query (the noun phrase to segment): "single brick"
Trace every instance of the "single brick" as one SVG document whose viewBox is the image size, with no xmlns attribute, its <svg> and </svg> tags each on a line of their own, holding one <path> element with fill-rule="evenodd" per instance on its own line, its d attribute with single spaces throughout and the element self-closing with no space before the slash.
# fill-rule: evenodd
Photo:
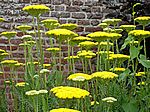
<svg viewBox="0 0 150 112">
<path fill-rule="evenodd" d="M 51 12 L 51 17 L 62 18 L 69 18 L 70 17 L 70 13 L 66 12 L 60 12 L 54 11 L 56 12 Z"/>
<path fill-rule="evenodd" d="M 79 12 L 80 11 L 80 7 L 76 6 L 67 6 L 66 9 L 66 11 L 73 12 Z"/>
<path fill-rule="evenodd" d="M 103 30 L 99 27 L 85 27 L 85 32 L 92 32 L 101 31 Z"/>
<path fill-rule="evenodd" d="M 91 20 L 91 25 L 96 26 L 100 23 L 99 22 L 98 20 Z"/>
<path fill-rule="evenodd" d="M 79 0 L 73 0 L 72 3 L 72 5 L 76 5 L 80 6 L 83 5 L 83 1 Z"/>
<path fill-rule="evenodd" d="M 84 19 L 85 17 L 85 13 L 72 13 L 72 18 L 79 19 Z"/>
<path fill-rule="evenodd" d="M 87 12 L 91 12 L 91 7 L 87 6 L 83 6 L 82 9 L 82 11 Z"/>
<path fill-rule="evenodd" d="M 78 20 L 78 25 L 89 25 L 90 24 L 90 20 Z"/>
<path fill-rule="evenodd" d="M 77 20 L 73 19 L 68 19 L 68 23 L 72 23 L 76 24 L 77 22 Z"/>
<path fill-rule="evenodd" d="M 75 28 L 75 32 L 83 32 L 84 31 L 84 27 L 81 26 L 76 29 Z"/>
<path fill-rule="evenodd" d="M 66 6 L 60 5 L 56 5 L 55 7 L 55 11 L 64 11 L 65 7 Z"/>
<path fill-rule="evenodd" d="M 88 13 L 87 16 L 88 19 L 100 19 L 104 16 L 100 13 Z"/>
</svg>

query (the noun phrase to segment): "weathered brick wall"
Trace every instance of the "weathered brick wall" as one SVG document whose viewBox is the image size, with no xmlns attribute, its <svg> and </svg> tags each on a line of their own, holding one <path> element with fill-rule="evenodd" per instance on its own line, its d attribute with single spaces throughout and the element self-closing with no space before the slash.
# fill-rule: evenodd
<svg viewBox="0 0 150 112">
<path fill-rule="evenodd" d="M 108 4 L 103 4 L 106 3 L 110 3 L 118 1 L 119 0 L 0 0 L 0 17 L 1 17 L 5 18 L 5 22 L 0 23 L 0 32 L 5 31 L 15 30 L 16 26 L 23 24 L 33 25 L 32 24 L 32 17 L 23 11 L 22 10 L 23 7 L 32 4 L 44 4 L 49 7 L 50 7 L 51 11 L 41 16 L 41 20 L 45 19 L 50 18 L 58 19 L 60 23 L 75 23 L 79 25 L 79 26 L 76 30 L 76 32 L 80 35 L 84 35 L 88 33 L 101 30 L 101 28 L 96 26 L 102 21 L 100 20 L 104 19 L 107 14 L 115 11 L 114 9 L 110 9 L 108 8 Z M 18 32 L 17 36 L 11 40 L 13 52 L 14 59 L 18 60 L 20 62 L 24 62 L 24 59 L 23 48 L 17 46 L 23 41 L 19 38 L 22 36 L 22 32 Z M 0 42 L 0 48 L 8 51 L 9 53 L 9 47 L 8 40 L 5 38 L 1 37 Z M 45 62 L 48 62 L 50 57 L 46 52 L 45 55 Z M 0 85 L 4 84 L 3 83 L 3 79 L 2 81 L 3 76 L 0 76 Z M 22 70 L 20 70 L 19 75 L 20 79 L 23 75 Z M 63 49 L 63 50 L 67 49 L 67 48 L 64 44 Z M 67 56 L 65 52 L 63 52 L 63 56 Z M 10 76 L 6 73 L 6 78 Z M 64 66 L 64 70 L 68 67 Z M 7 67 L 6 69 L 4 70 L 9 71 Z M 48 46 L 44 46 L 45 49 Z M 47 40 L 46 36 L 44 39 Z"/>
</svg>

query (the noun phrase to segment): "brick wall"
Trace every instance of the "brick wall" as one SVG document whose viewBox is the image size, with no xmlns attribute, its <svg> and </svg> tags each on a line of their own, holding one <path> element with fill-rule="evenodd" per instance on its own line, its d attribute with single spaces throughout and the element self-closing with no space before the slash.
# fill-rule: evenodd
<svg viewBox="0 0 150 112">
<path fill-rule="evenodd" d="M 104 4 L 103 0 L 0 0 L 0 17 L 4 17 L 6 21 L 2 23 L 0 23 L 0 32 L 5 31 L 16 30 L 15 27 L 19 25 L 24 24 L 32 25 L 32 17 L 23 11 L 22 10 L 23 7 L 27 5 L 34 4 L 44 4 L 49 7 L 50 7 L 51 11 L 43 15 L 42 14 L 41 20 L 45 19 L 50 18 L 58 19 L 60 23 L 75 23 L 79 25 L 79 26 L 76 30 L 76 32 L 80 35 L 84 35 L 89 33 L 92 32 L 101 30 L 101 28 L 96 26 L 106 17 L 104 16 L 111 12 L 113 12 L 116 10 L 107 8 L 108 4 L 107 6 L 106 2 L 110 3 L 109 2 L 113 0 L 104 0 L 106 4 Z M 23 35 L 22 34 L 21 32 L 18 32 L 17 36 L 11 40 L 13 52 L 14 59 L 19 60 L 17 61 L 22 62 L 24 61 L 23 57 L 23 49 L 17 45 L 23 41 L 19 38 Z M 1 37 L 0 42 L 0 48 L 8 51 L 9 53 L 9 46 L 7 38 Z M 49 62 L 49 57 L 50 56 L 45 53 L 45 62 Z M 21 69 L 19 73 L 20 77 L 19 81 L 23 75 L 22 71 Z M 2 76 L 0 76 L 0 85 L 4 84 L 3 83 Z M 64 49 L 68 48 L 64 44 L 63 49 Z M 66 55 L 65 51 L 63 55 L 63 56 L 67 56 Z M 44 37 L 45 41 L 46 40 L 48 38 Z M 65 65 L 63 69 L 67 68 Z M 48 46 L 44 46 L 45 49 Z M 10 71 L 7 69 L 6 67 L 6 71 Z M 9 78 L 9 73 L 8 76 Z"/>
</svg>

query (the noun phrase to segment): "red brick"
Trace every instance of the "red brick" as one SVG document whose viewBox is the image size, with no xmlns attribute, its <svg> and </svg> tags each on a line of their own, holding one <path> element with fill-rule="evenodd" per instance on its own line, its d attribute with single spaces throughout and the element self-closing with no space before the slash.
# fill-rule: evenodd
<svg viewBox="0 0 150 112">
<path fill-rule="evenodd" d="M 85 32 L 92 32 L 101 31 L 103 30 L 99 27 L 85 27 Z"/>
</svg>

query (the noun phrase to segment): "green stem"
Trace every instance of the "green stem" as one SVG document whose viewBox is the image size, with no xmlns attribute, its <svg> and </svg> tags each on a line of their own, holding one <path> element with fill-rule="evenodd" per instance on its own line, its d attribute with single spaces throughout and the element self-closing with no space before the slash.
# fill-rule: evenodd
<svg viewBox="0 0 150 112">
<path fill-rule="evenodd" d="M 100 53 L 99 55 L 100 49 L 100 41 L 98 44 L 98 48 L 97 52 L 98 52 L 97 56 L 97 60 L 96 71 L 99 71 L 99 63 Z"/>
<path fill-rule="evenodd" d="M 61 50 L 59 52 L 59 71 L 61 71 Z M 61 49 L 61 42 L 59 39 L 59 49 Z"/>
</svg>

